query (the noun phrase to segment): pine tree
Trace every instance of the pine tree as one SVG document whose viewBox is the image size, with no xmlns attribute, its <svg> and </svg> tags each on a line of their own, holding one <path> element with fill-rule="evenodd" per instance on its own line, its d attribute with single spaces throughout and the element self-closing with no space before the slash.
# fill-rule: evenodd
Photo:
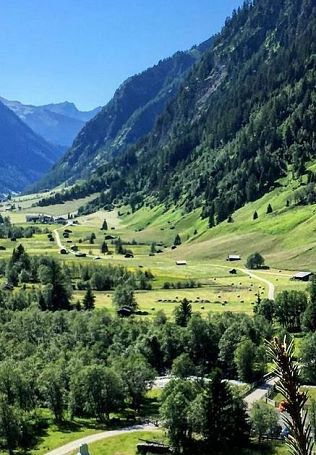
<svg viewBox="0 0 316 455">
<path fill-rule="evenodd" d="M 258 214 L 256 210 L 253 215 L 253 220 L 259 219 L 258 218 Z"/>
<path fill-rule="evenodd" d="M 108 247 L 106 242 L 104 240 L 101 246 L 100 250 L 102 254 L 106 254 L 108 251 Z"/>
<path fill-rule="evenodd" d="M 267 207 L 267 209 L 266 213 L 269 214 L 273 212 L 273 210 L 271 204 L 269 203 Z"/>
<path fill-rule="evenodd" d="M 84 310 L 88 310 L 86 311 L 93 310 L 95 307 L 95 296 L 92 292 L 90 285 L 87 289 L 83 299 L 83 304 Z"/>
<path fill-rule="evenodd" d="M 102 230 L 108 230 L 108 227 L 106 219 L 104 219 L 101 229 Z"/>
<path fill-rule="evenodd" d="M 176 324 L 183 327 L 187 326 L 192 314 L 192 307 L 188 300 L 185 297 L 180 303 L 179 307 L 176 308 L 174 312 Z"/>
<path fill-rule="evenodd" d="M 177 245 L 181 245 L 182 241 L 181 242 L 181 238 L 179 234 L 177 234 L 174 241 L 174 245 L 179 246 Z"/>
</svg>

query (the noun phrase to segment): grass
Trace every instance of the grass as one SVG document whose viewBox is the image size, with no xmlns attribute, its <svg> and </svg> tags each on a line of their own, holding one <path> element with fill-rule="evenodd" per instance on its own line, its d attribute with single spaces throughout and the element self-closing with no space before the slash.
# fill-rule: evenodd
<svg viewBox="0 0 316 455">
<path fill-rule="evenodd" d="M 48 430 L 43 430 L 36 445 L 29 453 L 31 455 L 43 455 L 52 450 L 80 438 L 103 431 L 104 427 L 98 425 L 96 421 L 85 419 L 79 419 L 75 418 L 73 422 L 66 421 L 62 426 L 58 426 L 50 420 Z"/>
<path fill-rule="evenodd" d="M 164 435 L 162 431 L 157 430 L 155 431 L 142 431 L 130 433 L 123 434 L 119 436 L 115 436 L 89 445 L 89 452 L 93 455 L 136 455 L 136 447 L 140 440 L 140 439 L 163 442 L 165 439 Z M 77 454 L 73 451 L 73 455 Z"/>
<path fill-rule="evenodd" d="M 307 405 L 309 404 L 311 399 L 316 400 L 316 387 L 302 387 L 302 390 L 306 392 L 308 394 L 308 398 Z M 284 399 L 282 395 L 278 392 L 273 395 L 272 398 L 276 403 L 278 403 Z"/>
<path fill-rule="evenodd" d="M 146 440 L 164 442 L 165 438 L 164 433 L 158 430 L 157 431 L 145 432 L 135 432 L 112 437 L 89 445 L 89 450 L 92 455 L 136 455 L 136 447 L 140 440 L 142 439 Z M 272 444 L 268 443 L 266 444 L 254 445 L 249 449 L 229 451 L 229 455 L 285 455 L 288 453 L 285 445 L 281 444 Z M 77 454 L 74 451 L 72 455 Z"/>
</svg>

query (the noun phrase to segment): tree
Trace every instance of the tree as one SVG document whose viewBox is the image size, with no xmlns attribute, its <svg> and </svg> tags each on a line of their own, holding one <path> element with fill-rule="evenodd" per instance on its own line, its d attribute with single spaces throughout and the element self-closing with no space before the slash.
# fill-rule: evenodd
<svg viewBox="0 0 316 455">
<path fill-rule="evenodd" d="M 92 291 L 90 286 L 88 286 L 85 294 L 83 300 L 83 306 L 84 310 L 93 310 L 95 307 L 95 296 Z"/>
<path fill-rule="evenodd" d="M 253 220 L 259 219 L 258 218 L 258 214 L 256 210 L 253 215 Z"/>
<path fill-rule="evenodd" d="M 248 256 L 246 263 L 246 267 L 250 269 L 256 269 L 261 268 L 264 264 L 264 259 L 260 253 L 256 252 L 257 253 L 252 253 L 252 254 Z"/>
<path fill-rule="evenodd" d="M 100 365 L 93 364 L 86 367 L 82 367 L 80 373 L 75 372 L 71 380 L 70 389 L 70 407 L 73 415 L 85 415 L 93 417 L 97 417 L 100 421 L 109 420 L 110 413 L 114 411 L 118 411 L 123 404 L 124 394 L 123 384 L 120 376 L 113 369 Z"/>
<path fill-rule="evenodd" d="M 173 375 L 180 378 L 185 378 L 193 375 L 195 371 L 195 369 L 194 365 L 192 361 L 187 353 L 182 353 L 181 355 L 176 358 L 173 362 L 172 369 L 172 375 Z"/>
<path fill-rule="evenodd" d="M 134 312 L 137 308 L 137 303 L 135 299 L 134 292 L 133 288 L 131 286 L 122 284 L 116 287 L 114 291 L 112 299 L 114 306 L 118 309 L 122 307 L 129 307 Z"/>
<path fill-rule="evenodd" d="M 197 385 L 193 382 L 179 379 L 179 380 L 171 380 L 163 390 L 161 400 L 160 416 L 167 431 L 170 442 L 176 453 L 181 453 L 184 449 L 189 447 L 192 439 L 192 426 L 189 415 L 190 405 L 196 397 L 199 389 Z"/>
<path fill-rule="evenodd" d="M 257 436 L 260 443 L 264 434 L 268 434 L 272 436 L 280 434 L 280 428 L 278 422 L 279 417 L 277 413 L 274 408 L 262 401 L 258 401 L 253 404 L 250 413 L 250 420 L 251 426 L 254 432 Z"/>
<path fill-rule="evenodd" d="M 191 317 L 192 313 L 192 307 L 188 300 L 185 297 L 180 303 L 180 304 L 174 311 L 175 320 L 176 324 L 183 327 L 187 326 L 188 322 Z"/>
<path fill-rule="evenodd" d="M 91 233 L 89 240 L 90 245 L 91 244 L 94 244 L 94 242 L 96 238 L 96 237 L 95 233 Z"/>
<path fill-rule="evenodd" d="M 5 397 L 0 396 L 0 434 L 5 442 L 5 446 L 8 451 L 9 455 L 13 455 L 15 447 L 17 448 L 21 439 L 20 411 L 16 406 L 10 405 Z"/>
<path fill-rule="evenodd" d="M 310 333 L 306 335 L 302 341 L 301 350 L 300 348 L 301 354 L 301 362 L 303 366 L 303 376 L 306 382 L 316 385 L 316 367 L 315 369 L 316 361 L 316 332 Z"/>
<path fill-rule="evenodd" d="M 64 373 L 63 369 L 58 365 L 54 365 L 44 370 L 42 375 L 40 381 L 42 391 L 44 398 L 45 398 L 49 408 L 53 412 L 55 419 L 58 423 L 62 422 L 64 413 L 65 405 L 64 396 L 65 398 L 65 388 L 63 379 Z"/>
<path fill-rule="evenodd" d="M 44 286 L 43 292 L 42 292 L 45 303 L 45 309 L 54 311 L 59 310 L 69 310 L 71 307 L 70 302 L 72 291 L 70 283 L 68 282 L 64 273 L 58 261 L 52 258 L 46 258 L 42 262 L 38 269 L 38 275 L 41 282 Z"/>
<path fill-rule="evenodd" d="M 301 327 L 301 318 L 307 307 L 307 298 L 305 292 L 294 290 L 289 291 L 283 291 L 279 293 L 276 297 L 275 304 L 275 317 L 279 324 L 291 332 L 300 331 Z"/>
<path fill-rule="evenodd" d="M 154 241 L 152 244 L 151 242 L 150 253 L 154 254 L 155 252 L 156 254 L 156 245 Z"/>
<path fill-rule="evenodd" d="M 267 207 L 267 209 L 266 213 L 269 214 L 273 212 L 273 210 L 271 204 L 269 203 Z"/>
<path fill-rule="evenodd" d="M 307 307 L 302 316 L 302 327 L 303 327 L 305 331 L 316 331 L 316 279 L 314 278 L 310 285 L 309 290 L 309 298 Z"/>
<path fill-rule="evenodd" d="M 204 438 L 207 448 L 212 450 L 235 447 L 241 447 L 248 443 L 249 435 L 249 431 L 246 414 L 246 409 L 242 399 L 233 397 L 232 393 L 227 383 L 223 380 L 219 370 L 215 370 L 212 375 L 209 381 L 205 384 L 203 393 L 198 395 L 191 406 L 190 412 L 192 429 Z"/>
<path fill-rule="evenodd" d="M 242 381 L 247 382 L 252 382 L 255 378 L 255 367 L 256 351 L 256 347 L 251 340 L 245 340 L 239 343 L 235 352 L 234 359 L 237 369 L 238 374 L 238 378 Z"/>
<path fill-rule="evenodd" d="M 177 234 L 174 240 L 174 245 L 178 246 L 181 245 L 182 241 L 181 242 L 181 238 L 179 234 Z"/>
<path fill-rule="evenodd" d="M 104 240 L 101 246 L 100 250 L 102 254 L 106 254 L 108 251 L 108 247 L 106 242 Z"/>
<path fill-rule="evenodd" d="M 118 238 L 115 242 L 115 250 L 116 254 L 125 254 L 125 249 L 123 247 L 122 241 L 120 237 L 118 237 Z"/>
<path fill-rule="evenodd" d="M 124 358 L 114 362 L 115 371 L 119 374 L 122 380 L 132 407 L 137 413 L 140 410 L 146 391 L 150 389 L 153 380 L 155 376 L 155 372 L 143 356 L 139 354 L 132 353 Z"/>
<path fill-rule="evenodd" d="M 256 315 L 260 315 L 264 317 L 265 319 L 271 323 L 273 319 L 275 312 L 275 303 L 273 300 L 267 299 L 263 299 L 261 300 L 255 304 L 254 308 L 254 312 Z M 258 295 L 260 299 L 260 295 L 258 291 Z"/>
<path fill-rule="evenodd" d="M 108 225 L 106 220 L 105 218 L 102 224 L 101 229 L 102 230 L 108 230 Z"/>
</svg>

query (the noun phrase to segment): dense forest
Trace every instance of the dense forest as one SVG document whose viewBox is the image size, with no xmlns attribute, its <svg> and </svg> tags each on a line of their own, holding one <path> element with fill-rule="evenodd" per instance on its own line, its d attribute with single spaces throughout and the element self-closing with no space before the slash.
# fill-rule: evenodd
<svg viewBox="0 0 316 455">
<path fill-rule="evenodd" d="M 173 319 L 168 319 L 162 310 L 152 319 L 145 318 L 137 312 L 137 303 L 133 292 L 149 282 L 152 276 L 145 272 L 133 273 L 121 267 L 104 267 L 96 266 L 89 268 L 81 265 L 67 266 L 51 258 L 30 256 L 20 244 L 13 252 L 10 259 L 1 263 L 0 271 L 15 288 L 0 292 L 0 444 L 11 452 L 15 447 L 30 448 L 46 424 L 43 408 L 50 409 L 57 423 L 80 416 L 108 423 L 111 418 L 131 412 L 142 417 L 145 395 L 156 376 L 172 372 L 175 378 L 162 392 L 160 416 L 168 432 L 170 442 L 176 450 L 196 450 L 200 447 L 239 447 L 249 444 L 249 423 L 255 427 L 256 418 L 247 419 L 242 399 L 222 379 L 237 379 L 251 383 L 261 378 L 267 370 L 266 341 L 276 335 L 291 337 L 293 333 L 301 333 L 300 361 L 303 366 L 301 373 L 304 382 L 315 384 L 316 322 L 316 281 L 312 282 L 307 291 L 284 291 L 279 293 L 275 302 L 258 299 L 254 307 L 254 318 L 244 314 L 226 312 L 210 314 L 207 319 L 192 311 L 191 305 L 185 298 L 174 307 Z M 129 317 L 112 316 L 108 311 L 94 309 L 93 282 L 106 279 L 107 284 L 103 289 L 113 289 L 113 306 L 118 309 L 122 304 L 130 306 L 133 315 Z M 74 276 L 87 284 L 82 301 L 74 302 L 72 298 Z M 268 422 L 266 431 L 274 425 L 276 433 L 278 419 L 274 417 L 274 424 Z M 258 412 L 273 412 L 260 403 Z M 199 381 L 186 380 L 195 375 Z M 173 411 L 181 408 L 181 416 Z M 201 435 L 197 440 L 192 434 Z"/>
<path fill-rule="evenodd" d="M 200 63 L 195 66 L 183 84 L 177 97 L 168 106 L 159 118 L 153 131 L 136 145 L 129 148 L 109 164 L 96 168 L 93 176 L 82 185 L 78 185 L 60 197 L 67 199 L 97 191 L 102 195 L 84 209 L 88 211 L 120 201 L 128 203 L 135 208 L 145 203 L 149 195 L 152 201 L 182 205 L 187 212 L 197 207 L 202 207 L 202 217 L 210 217 L 210 225 L 225 220 L 237 209 L 248 201 L 253 201 L 274 187 L 278 178 L 291 171 L 294 177 L 304 175 L 306 163 L 315 157 L 315 79 L 316 7 L 312 0 L 257 0 L 253 2 L 248 1 L 228 19 L 222 31 L 215 39 L 212 48 L 203 55 Z"/>
</svg>

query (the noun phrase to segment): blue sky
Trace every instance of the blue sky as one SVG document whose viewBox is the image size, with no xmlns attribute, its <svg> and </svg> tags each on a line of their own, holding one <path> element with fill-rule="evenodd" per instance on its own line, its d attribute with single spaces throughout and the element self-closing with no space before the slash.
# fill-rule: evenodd
<svg viewBox="0 0 316 455">
<path fill-rule="evenodd" d="M 221 29 L 226 17 L 230 15 L 232 10 L 242 4 L 242 0 L 0 0 L 0 96 L 36 105 L 67 100 L 75 102 L 79 108 L 86 109 L 105 104 L 111 97 L 118 86 L 128 77 L 143 70 L 179 50 L 184 50 L 203 41 Z"/>
</svg>

